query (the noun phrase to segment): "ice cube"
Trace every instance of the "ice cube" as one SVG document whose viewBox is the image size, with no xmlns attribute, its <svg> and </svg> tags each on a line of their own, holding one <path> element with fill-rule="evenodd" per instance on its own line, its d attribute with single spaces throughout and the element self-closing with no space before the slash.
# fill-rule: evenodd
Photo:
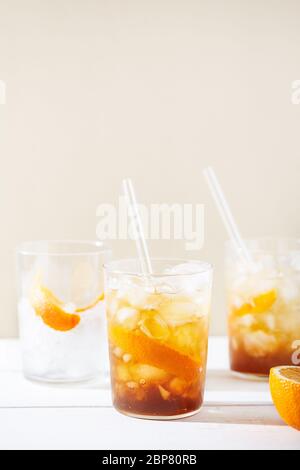
<svg viewBox="0 0 300 470">
<path fill-rule="evenodd" d="M 187 386 L 187 383 L 183 380 L 178 378 L 174 378 L 170 383 L 170 389 L 173 394 L 178 395 L 182 395 L 184 392 Z"/>
<path fill-rule="evenodd" d="M 154 383 L 162 383 L 168 380 L 170 375 L 163 370 L 159 368 L 145 364 L 136 364 L 130 367 L 130 373 L 133 379 L 138 382 L 142 381 Z"/>
<path fill-rule="evenodd" d="M 120 306 L 120 302 L 115 298 L 113 298 L 107 301 L 107 305 L 108 311 L 111 316 L 114 316 L 117 312 Z"/>
<path fill-rule="evenodd" d="M 276 328 L 276 321 L 274 315 L 270 314 L 264 314 L 266 315 L 262 315 L 262 320 L 265 324 L 268 330 L 270 330 L 270 332 L 274 332 Z"/>
<path fill-rule="evenodd" d="M 206 288 L 210 283 L 210 272 L 203 270 L 205 264 L 199 263 L 189 263 L 185 263 L 177 265 L 171 268 L 166 269 L 165 273 L 169 275 L 174 275 L 174 277 L 170 276 L 166 282 L 173 288 L 173 292 L 184 291 L 182 292 L 190 293 L 194 292 L 199 289 Z"/>
<path fill-rule="evenodd" d="M 158 315 L 153 315 L 155 316 L 147 316 L 141 321 L 140 326 L 141 331 L 146 335 L 151 338 L 159 340 L 167 340 L 170 334 L 169 329 L 165 321 Z"/>
<path fill-rule="evenodd" d="M 245 299 L 234 294 L 234 295 L 231 301 L 232 306 L 236 309 L 238 309 L 242 307 L 245 303 Z"/>
<path fill-rule="evenodd" d="M 142 309 L 147 305 L 149 296 L 152 292 L 148 291 L 144 286 L 139 286 L 131 284 L 132 285 L 124 285 L 118 290 L 117 297 L 118 300 L 128 304 L 133 308 Z"/>
<path fill-rule="evenodd" d="M 128 302 L 130 305 L 136 308 L 143 308 L 145 305 L 147 301 L 147 296 L 148 296 L 144 289 L 140 287 L 136 287 L 136 288 L 133 287 L 128 289 L 124 297 Z"/>
<path fill-rule="evenodd" d="M 273 254 L 269 254 L 263 253 L 265 254 L 260 254 L 258 262 L 256 262 L 257 267 L 258 266 L 260 265 L 260 271 L 264 271 L 272 276 L 278 272 L 278 264 L 277 257 Z"/>
<path fill-rule="evenodd" d="M 128 354 L 124 354 L 123 356 L 123 360 L 125 363 L 129 363 L 132 359 L 132 356 L 131 355 L 127 353 Z"/>
<path fill-rule="evenodd" d="M 118 277 L 114 277 L 110 276 L 108 280 L 107 288 L 113 290 L 113 291 L 117 291 L 119 288 L 120 282 Z"/>
<path fill-rule="evenodd" d="M 289 261 L 290 261 L 290 265 L 292 269 L 296 271 L 300 271 L 300 254 L 298 253 L 291 253 Z"/>
<path fill-rule="evenodd" d="M 132 389 L 132 390 L 136 389 L 140 388 L 139 387 L 138 383 L 131 381 L 126 384 L 128 388 Z"/>
<path fill-rule="evenodd" d="M 254 316 L 250 314 L 247 314 L 237 318 L 236 322 L 239 326 L 247 328 L 249 328 L 252 326 L 256 323 L 255 317 Z"/>
<path fill-rule="evenodd" d="M 184 263 L 176 265 L 171 268 L 167 268 L 165 271 L 166 274 L 178 274 L 182 275 L 187 274 L 195 274 L 200 273 L 203 269 L 202 263 L 198 263 L 188 262 L 189 263 Z"/>
<path fill-rule="evenodd" d="M 140 315 L 139 311 L 133 308 L 127 307 L 125 307 L 118 310 L 116 317 L 117 322 L 121 323 L 125 328 L 132 329 L 136 328 L 140 317 Z"/>
<path fill-rule="evenodd" d="M 196 303 L 189 300 L 189 298 L 184 297 L 181 300 L 177 298 L 172 301 L 161 306 L 160 310 L 160 314 L 165 321 L 165 322 L 169 324 L 173 324 L 184 323 L 192 319 L 199 314 L 199 307 Z"/>
<path fill-rule="evenodd" d="M 243 286 L 247 283 L 248 279 L 248 277 L 244 275 L 240 275 L 236 277 L 235 277 L 232 282 L 232 286 L 234 290 L 238 290 L 243 288 Z"/>
<path fill-rule="evenodd" d="M 251 356 L 256 358 L 260 358 L 275 352 L 278 346 L 278 344 L 275 336 L 268 334 L 261 330 L 253 332 L 247 333 L 244 338 L 244 346 L 247 353 Z"/>
<path fill-rule="evenodd" d="M 283 298 L 287 303 L 291 301 L 297 300 L 300 296 L 300 288 L 299 290 L 300 285 L 299 281 L 291 279 L 286 278 L 283 282 L 281 287 L 280 292 Z"/>
<path fill-rule="evenodd" d="M 122 382 L 128 382 L 132 380 L 130 372 L 128 366 L 124 364 L 121 364 L 117 366 L 116 371 L 116 379 Z"/>
<path fill-rule="evenodd" d="M 172 285 L 166 282 L 162 282 L 161 279 L 159 284 L 158 282 L 155 286 L 155 290 L 157 294 L 172 294 L 177 291 L 176 290 L 174 287 L 174 285 Z"/>
<path fill-rule="evenodd" d="M 116 357 L 121 358 L 122 358 L 124 353 L 122 349 L 118 347 L 116 347 L 115 349 L 114 347 L 113 353 Z"/>
</svg>

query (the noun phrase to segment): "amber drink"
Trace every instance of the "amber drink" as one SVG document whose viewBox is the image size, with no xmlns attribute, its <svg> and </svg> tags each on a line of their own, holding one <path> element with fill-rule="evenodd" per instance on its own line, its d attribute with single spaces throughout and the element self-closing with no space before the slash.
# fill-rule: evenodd
<svg viewBox="0 0 300 470">
<path fill-rule="evenodd" d="M 130 260 L 110 263 L 106 267 L 106 305 L 107 311 L 111 369 L 111 376 L 114 406 L 121 412 L 131 416 L 152 419 L 170 419 L 191 415 L 199 410 L 203 402 L 206 369 L 212 270 L 208 263 L 153 260 L 154 274 L 147 278 L 141 274 L 138 261 Z"/>
</svg>

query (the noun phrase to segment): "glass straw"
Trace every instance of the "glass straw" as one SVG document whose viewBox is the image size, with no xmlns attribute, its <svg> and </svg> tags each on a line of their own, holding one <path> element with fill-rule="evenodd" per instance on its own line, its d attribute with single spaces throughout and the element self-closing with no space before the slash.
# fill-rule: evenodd
<svg viewBox="0 0 300 470">
<path fill-rule="evenodd" d="M 136 244 L 141 267 L 142 272 L 144 276 L 150 276 L 153 272 L 152 266 L 150 258 L 149 252 L 144 233 L 141 219 L 136 198 L 135 192 L 131 178 L 123 179 L 123 188 L 125 196 L 128 209 L 128 213 L 130 217 L 132 224 L 134 232 L 134 237 Z"/>
<path fill-rule="evenodd" d="M 203 172 L 206 179 L 211 192 L 220 214 L 228 233 L 230 238 L 233 242 L 236 248 L 238 253 L 240 253 L 245 263 L 252 267 L 254 264 L 251 256 L 243 239 L 242 238 L 239 230 L 224 194 L 216 175 L 214 171 L 211 167 L 209 167 L 205 169 L 204 168 Z"/>
</svg>

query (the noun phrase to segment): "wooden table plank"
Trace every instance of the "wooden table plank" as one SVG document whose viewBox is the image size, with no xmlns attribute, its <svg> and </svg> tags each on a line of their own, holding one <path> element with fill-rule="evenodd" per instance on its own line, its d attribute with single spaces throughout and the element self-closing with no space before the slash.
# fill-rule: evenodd
<svg viewBox="0 0 300 470">
<path fill-rule="evenodd" d="M 67 409 L 0 409 L 0 447 L 7 449 L 108 449 L 112 450 L 117 449 L 128 450 L 139 449 L 181 449 L 300 449 L 299 433 L 285 426 L 279 425 L 258 425 L 254 423 L 240 424 L 223 423 L 219 421 L 224 411 L 218 408 L 215 412 L 218 416 L 204 409 L 202 415 L 205 422 L 200 422 L 193 418 L 169 422 L 150 421 L 130 419 L 117 413 L 110 408 Z M 200 414 L 197 419 L 202 419 Z"/>
<path fill-rule="evenodd" d="M 169 422 L 138 420 L 122 416 L 112 408 L 109 388 L 100 383 L 76 386 L 52 386 L 33 383 L 25 380 L 22 375 L 19 342 L 15 340 L 0 340 L 0 449 L 146 449 L 300 449 L 300 434 L 284 425 L 272 404 L 267 382 L 244 381 L 231 375 L 228 368 L 227 338 L 211 338 L 210 343 L 209 366 L 205 404 L 200 413 L 187 419 Z"/>
</svg>

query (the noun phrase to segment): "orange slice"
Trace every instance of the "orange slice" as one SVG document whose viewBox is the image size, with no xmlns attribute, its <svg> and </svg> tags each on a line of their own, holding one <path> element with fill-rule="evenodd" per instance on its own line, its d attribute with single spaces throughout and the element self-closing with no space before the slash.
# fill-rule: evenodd
<svg viewBox="0 0 300 470">
<path fill-rule="evenodd" d="M 237 316 L 241 316 L 249 314 L 258 314 L 263 313 L 269 310 L 277 300 L 277 293 L 275 289 L 274 289 L 267 292 L 254 297 L 251 303 L 247 303 L 238 308 L 233 309 L 233 315 Z"/>
<path fill-rule="evenodd" d="M 34 291 L 32 298 L 32 305 L 35 310 L 36 314 L 41 317 L 41 318 L 46 325 L 56 330 L 61 331 L 68 331 L 72 329 L 77 326 L 80 321 L 80 316 L 75 314 L 66 313 L 62 308 L 62 304 L 46 287 L 38 286 Z"/>
<path fill-rule="evenodd" d="M 197 378 L 200 364 L 188 356 L 183 354 L 156 340 L 145 335 L 139 330 L 132 331 L 116 325 L 110 327 L 109 333 L 110 335 L 110 339 L 115 345 L 133 356 L 135 360 L 143 364 L 147 364 L 162 369 L 171 374 L 183 378 L 188 381 L 192 381 Z"/>
<path fill-rule="evenodd" d="M 284 421 L 290 426 L 300 431 L 300 367 L 292 366 L 285 366 L 281 367 L 278 367 L 271 369 L 270 376 L 270 389 L 274 404 L 278 412 Z"/>
</svg>

